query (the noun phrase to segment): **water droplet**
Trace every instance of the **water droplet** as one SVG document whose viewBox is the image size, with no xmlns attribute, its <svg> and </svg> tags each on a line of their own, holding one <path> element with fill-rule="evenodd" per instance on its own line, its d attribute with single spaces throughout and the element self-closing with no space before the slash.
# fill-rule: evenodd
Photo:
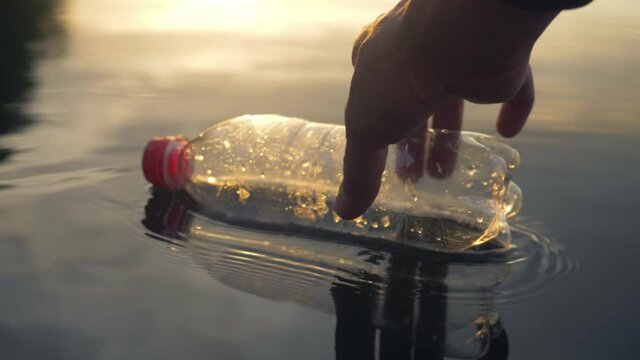
<svg viewBox="0 0 640 360">
<path fill-rule="evenodd" d="M 337 213 L 332 211 L 333 219 L 335 223 L 337 223 L 341 221 L 341 219 Z"/>
<path fill-rule="evenodd" d="M 384 228 L 388 228 L 390 225 L 390 217 L 385 215 L 381 220 Z"/>
<path fill-rule="evenodd" d="M 484 221 L 484 218 L 482 217 L 476 217 L 476 222 L 481 223 L 485 222 Z"/>
<path fill-rule="evenodd" d="M 215 177 L 211 176 L 210 176 L 208 177 L 207 178 L 207 182 L 210 184 L 215 184 L 217 183 L 217 179 Z"/>
<path fill-rule="evenodd" d="M 375 221 L 374 220 L 371 224 L 371 227 L 375 229 L 377 229 L 379 226 L 379 224 Z"/>
<path fill-rule="evenodd" d="M 223 143 L 224 147 L 227 149 L 229 149 L 231 146 L 230 142 L 228 140 L 224 140 Z"/>
<path fill-rule="evenodd" d="M 261 172 L 260 177 L 263 179 L 266 177 L 264 173 L 265 172 Z"/>
<path fill-rule="evenodd" d="M 204 156 L 202 155 L 197 155 L 193 158 L 195 159 L 193 160 L 200 161 L 204 160 Z"/>
<path fill-rule="evenodd" d="M 411 199 L 412 197 L 413 202 L 417 202 L 418 201 L 418 197 L 417 194 L 411 194 Z"/>
</svg>

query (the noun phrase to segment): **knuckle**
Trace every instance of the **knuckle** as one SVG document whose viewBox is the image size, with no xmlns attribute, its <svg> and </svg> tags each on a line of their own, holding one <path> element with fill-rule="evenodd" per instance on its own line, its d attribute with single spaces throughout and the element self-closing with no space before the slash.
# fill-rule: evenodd
<svg viewBox="0 0 640 360">
<path fill-rule="evenodd" d="M 438 72 L 445 86 L 453 93 L 469 101 L 477 103 L 499 103 L 508 101 L 518 94 L 528 74 L 528 63 L 524 63 L 512 66 L 499 66 L 495 67 L 491 64 L 474 64 L 464 66 L 457 64 L 438 64 Z"/>
<path fill-rule="evenodd" d="M 508 101 L 516 96 L 522 85 L 522 79 L 511 75 L 485 75 L 461 85 L 458 91 L 463 98 L 472 102 L 479 103 L 500 103 Z"/>
<path fill-rule="evenodd" d="M 352 53 L 352 64 L 356 66 L 377 67 L 388 59 L 394 51 L 392 51 L 397 45 L 398 41 L 397 37 L 399 28 L 401 21 L 401 15 L 396 11 L 390 11 L 381 15 L 369 25 L 365 26 L 355 41 Z"/>
</svg>

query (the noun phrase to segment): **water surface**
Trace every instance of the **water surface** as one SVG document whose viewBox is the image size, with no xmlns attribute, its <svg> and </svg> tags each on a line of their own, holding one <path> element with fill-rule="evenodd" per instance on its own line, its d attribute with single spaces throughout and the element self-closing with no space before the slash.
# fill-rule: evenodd
<svg viewBox="0 0 640 360">
<path fill-rule="evenodd" d="M 320 244 L 296 236 L 234 232 L 214 237 L 182 228 L 186 218 L 169 216 L 176 207 L 199 222 L 201 230 L 222 229 L 190 210 L 190 205 L 169 195 L 150 192 L 140 173 L 140 152 L 149 137 L 160 134 L 193 134 L 217 121 L 244 113 L 277 113 L 340 124 L 350 76 L 350 44 L 361 26 L 391 5 L 393 1 L 183 0 L 22 0 L 3 3 L 0 20 L 0 258 L 3 265 L 0 271 L 0 354 L 6 359 L 201 359 L 252 359 L 461 358 L 454 345 L 473 337 L 466 350 L 494 359 L 629 359 L 639 352 L 640 290 L 635 284 L 640 246 L 634 224 L 638 211 L 640 173 L 638 72 L 640 68 L 638 6 L 633 0 L 612 0 L 562 14 L 541 40 L 532 58 L 538 94 L 537 105 L 525 133 L 508 143 L 521 151 L 523 163 L 515 179 L 523 188 L 525 204 L 518 221 L 524 239 L 540 233 L 552 241 L 554 254 L 539 258 L 559 262 L 528 267 L 483 265 L 379 249 L 362 249 L 343 243 Z M 468 106 L 465 129 L 494 134 L 495 106 Z M 297 250 L 292 254 L 258 246 L 266 241 Z"/>
</svg>

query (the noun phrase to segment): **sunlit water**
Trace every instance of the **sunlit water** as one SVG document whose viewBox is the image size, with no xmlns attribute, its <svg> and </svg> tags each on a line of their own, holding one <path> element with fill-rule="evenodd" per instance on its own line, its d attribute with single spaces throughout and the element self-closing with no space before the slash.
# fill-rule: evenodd
<svg viewBox="0 0 640 360">
<path fill-rule="evenodd" d="M 638 84 L 640 27 L 636 2 L 629 0 L 600 1 L 584 9 L 563 14 L 544 35 L 532 59 L 538 94 L 536 107 L 525 133 L 509 143 L 522 154 L 522 166 L 515 179 L 523 188 L 525 203 L 513 235 L 518 250 L 488 263 L 360 246 L 345 242 L 252 232 L 226 227 L 187 209 L 199 231 L 166 225 L 166 218 L 150 226 L 148 208 L 164 209 L 157 203 L 177 201 L 149 192 L 140 173 L 140 151 L 151 136 L 161 134 L 195 134 L 216 121 L 245 113 L 280 113 L 323 122 L 340 123 L 349 83 L 351 42 L 363 24 L 393 4 L 389 1 L 320 1 L 72 0 L 64 1 L 28 0 L 2 3 L 0 15 L 0 102 L 0 287 L 0 354 L 6 359 L 172 359 L 177 358 L 256 359 L 409 358 L 477 357 L 488 350 L 490 359 L 503 358 L 507 347 L 510 359 L 627 359 L 638 353 L 640 289 L 635 284 L 639 246 L 634 222 L 639 201 Z M 464 128 L 492 134 L 496 106 L 469 106 Z"/>
</svg>

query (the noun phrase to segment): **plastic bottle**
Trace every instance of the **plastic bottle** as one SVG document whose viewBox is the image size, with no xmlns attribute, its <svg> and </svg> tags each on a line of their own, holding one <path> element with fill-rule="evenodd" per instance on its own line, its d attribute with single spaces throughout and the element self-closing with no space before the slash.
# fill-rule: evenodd
<svg viewBox="0 0 640 360">
<path fill-rule="evenodd" d="M 510 180 L 519 163 L 519 155 L 514 149 L 486 135 L 466 132 L 454 133 L 443 130 L 428 130 L 422 137 L 391 146 L 379 194 L 374 204 L 363 216 L 351 221 L 343 221 L 331 208 L 341 180 L 345 138 L 344 127 L 276 115 L 245 115 L 215 124 L 190 141 L 182 136 L 152 139 L 144 150 L 143 169 L 146 179 L 156 186 L 176 190 L 184 189 L 202 206 L 201 211 L 210 217 L 231 224 L 276 231 L 325 236 L 355 236 L 360 239 L 381 239 L 433 250 L 455 252 L 472 249 L 507 248 L 511 238 L 506 219 L 520 211 L 521 190 Z M 429 156 L 448 151 L 449 164 L 435 163 L 437 169 L 447 168 L 446 174 L 430 174 Z"/>
</svg>

